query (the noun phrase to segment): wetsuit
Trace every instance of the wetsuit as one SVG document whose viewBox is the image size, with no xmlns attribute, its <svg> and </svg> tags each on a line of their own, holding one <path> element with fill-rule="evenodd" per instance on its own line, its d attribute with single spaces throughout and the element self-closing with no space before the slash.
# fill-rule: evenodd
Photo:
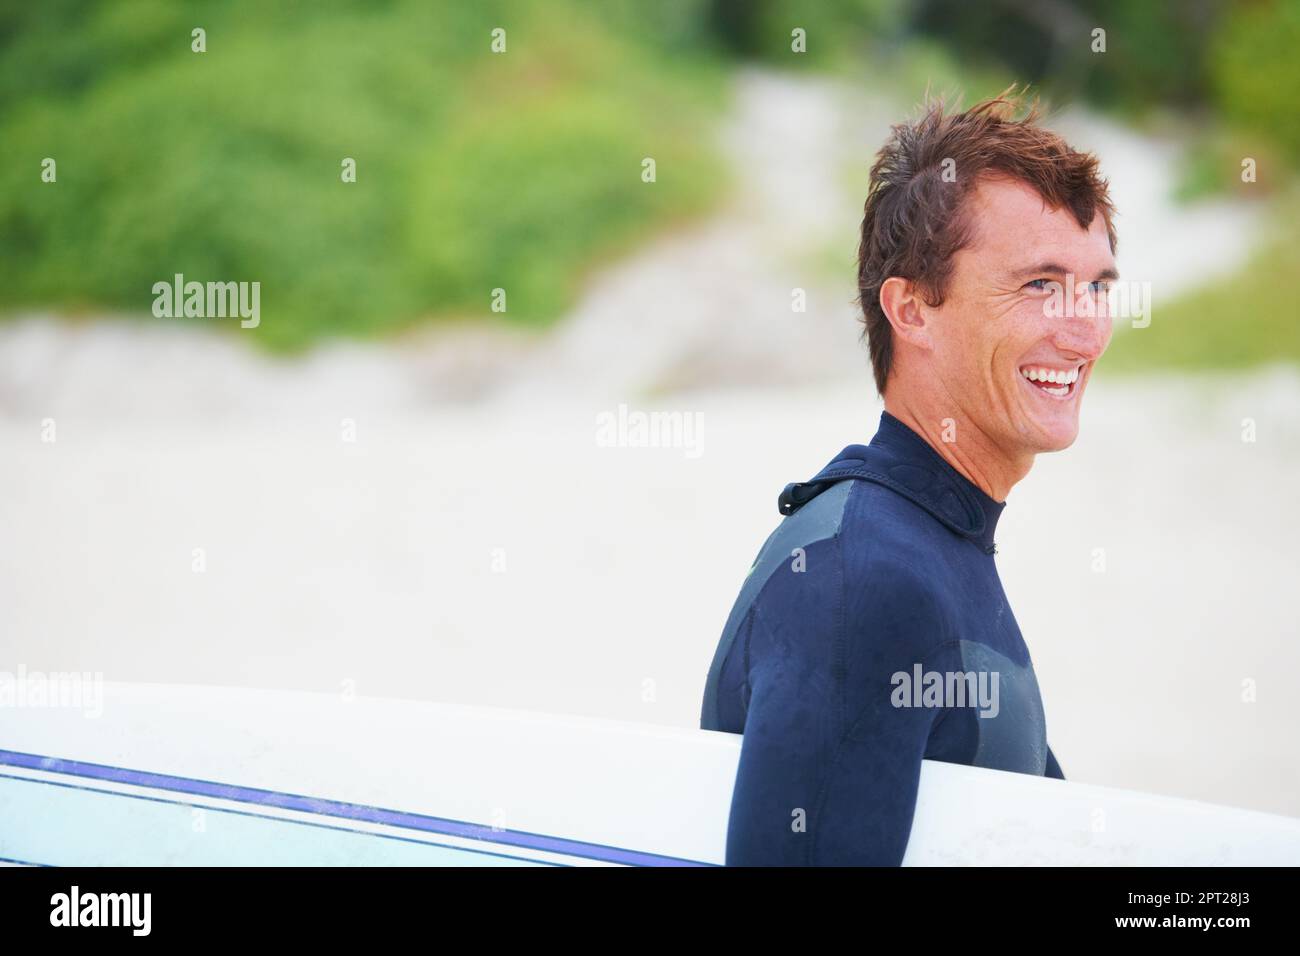
<svg viewBox="0 0 1300 956">
<path fill-rule="evenodd" d="M 901 862 L 909 838 L 922 758 L 1064 779 L 1047 742 L 1044 713 L 1032 663 L 995 569 L 994 530 L 1006 502 L 997 502 L 950 466 L 922 437 L 885 411 L 870 445 L 849 445 L 811 481 L 788 485 L 778 499 L 783 518 L 758 553 L 726 624 L 705 686 L 701 728 L 744 734 L 727 832 L 726 861 L 729 865 L 895 865 Z"/>
</svg>

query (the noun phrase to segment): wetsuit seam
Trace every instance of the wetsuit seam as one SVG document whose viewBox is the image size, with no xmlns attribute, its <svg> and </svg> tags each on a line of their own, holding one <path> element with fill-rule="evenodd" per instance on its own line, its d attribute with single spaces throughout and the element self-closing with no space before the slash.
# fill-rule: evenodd
<svg viewBox="0 0 1300 956">
<path fill-rule="evenodd" d="M 827 541 L 835 549 L 834 566 L 840 578 L 839 599 L 834 614 L 830 649 L 831 685 L 836 713 L 832 722 L 839 736 L 835 751 L 837 756 L 847 735 L 844 722 L 847 709 L 847 665 L 845 659 L 847 637 L 846 624 L 846 580 L 841 543 L 842 526 L 822 541 Z M 760 597 L 776 576 L 772 575 L 761 587 L 746 616 L 748 625 L 743 646 L 745 683 L 749 685 L 750 657 L 750 643 L 754 627 L 761 627 L 770 632 L 763 620 Z M 838 756 L 823 777 L 815 807 L 824 800 L 824 791 Z M 810 862 L 816 837 L 814 833 L 805 857 Z"/>
<path fill-rule="evenodd" d="M 745 629 L 745 635 L 742 650 L 742 673 L 743 677 L 742 694 L 743 716 L 747 720 L 750 700 L 752 696 L 751 667 L 751 657 L 750 653 L 751 641 L 757 610 L 757 604 L 751 606 L 742 625 Z M 742 720 L 742 731 L 744 726 L 744 721 Z"/>
<path fill-rule="evenodd" d="M 837 711 L 833 725 L 839 730 L 844 730 L 847 717 L 847 634 L 846 609 L 847 605 L 846 582 L 847 576 L 844 565 L 842 544 L 840 539 L 843 522 L 832 537 L 835 549 L 836 565 L 839 576 L 839 599 L 835 614 L 834 634 L 832 650 L 832 678 Z M 852 499 L 852 492 L 844 503 L 846 512 Z"/>
<path fill-rule="evenodd" d="M 750 606 L 738 628 L 745 628 L 742 659 L 744 683 L 746 687 L 752 686 L 750 675 L 751 667 L 750 645 L 754 626 L 757 621 L 763 597 L 776 580 L 776 569 L 763 582 L 753 596 Z M 727 663 L 737 651 L 734 642 L 719 671 L 719 680 L 725 671 Z M 715 723 L 721 726 L 721 702 L 719 698 L 716 709 Z M 802 546 L 805 550 L 813 545 L 829 539 L 820 539 Z M 744 706 L 746 718 L 748 714 L 748 706 Z"/>
<path fill-rule="evenodd" d="M 964 671 L 964 655 L 961 648 L 962 640 L 957 639 L 941 642 L 922 658 L 923 661 L 932 657 L 944 648 L 949 647 L 955 648 L 958 655 L 959 662 Z M 947 716 L 953 712 L 954 707 L 944 706 L 936 722 L 931 727 L 930 734 L 931 738 Z"/>
</svg>

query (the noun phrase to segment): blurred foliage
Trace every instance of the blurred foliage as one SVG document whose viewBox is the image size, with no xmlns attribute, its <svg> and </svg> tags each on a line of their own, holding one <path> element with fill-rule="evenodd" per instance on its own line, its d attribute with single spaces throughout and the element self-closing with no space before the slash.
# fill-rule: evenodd
<svg viewBox="0 0 1300 956">
<path fill-rule="evenodd" d="M 1288 152 L 1292 162 L 1300 160 L 1300 112 L 1295 106 L 1300 87 L 1300 3 L 1295 0 L 1183 0 L 1179 2 L 1135 2 L 1128 0 L 998 0 L 976 4 L 961 0 L 916 0 L 906 25 L 911 33 L 941 40 L 960 60 L 964 68 L 992 64 L 1041 89 L 1057 102 L 1080 98 L 1135 117 L 1156 108 L 1173 108 L 1209 119 L 1216 111 L 1222 124 L 1254 137 Z M 1105 29 L 1105 53 L 1093 53 L 1093 29 Z M 1189 183 L 1192 192 L 1201 192 L 1209 183 Z M 1206 170 L 1188 170 L 1193 180 Z"/>
<path fill-rule="evenodd" d="M 1183 2 L 1134 2 L 1130 0 L 1002 0 L 976 4 L 961 0 L 918 0 L 911 23 L 912 29 L 941 39 L 967 61 L 993 61 L 1004 65 L 1017 77 L 1047 90 L 1057 100 L 1082 96 L 1108 106 L 1135 110 L 1156 103 L 1190 106 L 1204 102 L 1210 91 L 1208 51 L 1227 0 L 1187 0 Z M 1105 30 L 1105 53 L 1093 52 L 1093 30 Z"/>
<path fill-rule="evenodd" d="M 1300 159 L 1300 1 L 1296 0 L 1278 0 L 1274 2 L 1243 3 L 1233 8 L 1223 25 L 1213 52 L 1212 67 L 1216 102 L 1230 122 L 1275 143 L 1288 152 L 1293 163 Z"/>
<path fill-rule="evenodd" d="M 925 87 L 973 101 L 1016 81 L 1032 83 L 1056 102 L 1082 97 L 1132 115 L 1172 107 L 1200 120 L 1203 129 L 1174 188 L 1185 199 L 1238 187 L 1241 155 L 1260 160 L 1260 184 L 1279 190 L 1300 156 L 1300 0 L 1133 2 L 1125 0 L 655 0 L 475 0 L 335 0 L 329 3 L 142 0 L 90 5 L 74 0 L 0 1 L 0 260 L 0 307 L 115 308 L 138 313 L 150 308 L 152 284 L 181 271 L 187 278 L 262 282 L 262 342 L 293 348 L 324 334 L 377 334 L 432 316 L 489 316 L 490 291 L 506 288 L 509 320 L 541 323 L 564 312 L 588 270 L 716 201 L 725 175 L 712 145 L 729 69 L 748 58 L 784 68 L 846 69 L 888 94 L 913 101 Z M 39 182 L 40 163 L 47 156 L 58 160 L 58 185 Z M 508 53 L 489 53 L 490 30 L 507 28 Z M 205 27 L 209 52 L 190 52 L 190 30 Z M 340 182 L 342 157 L 357 159 L 358 182 Z M 641 182 L 641 160 L 655 158 L 658 182 Z M 1095 26 L 1106 28 L 1107 53 L 1090 50 Z M 794 29 L 806 31 L 807 54 L 791 54 Z"/>
<path fill-rule="evenodd" d="M 595 16 L 578 0 L 476 2 L 186 3 L 137 0 L 119 5 L 60 2 L 0 6 L 0 138 L 7 158 L 0 172 L 0 256 L 6 264 L 0 306 L 112 307 L 147 313 L 153 283 L 181 272 L 189 279 L 262 282 L 260 341 L 293 348 L 323 334 L 379 333 L 434 314 L 488 315 L 492 288 L 507 290 L 509 319 L 533 323 L 556 316 L 572 298 L 583 270 L 611 252 L 643 240 L 652 228 L 703 208 L 718 194 L 721 171 L 711 133 L 725 90 L 702 2 L 675 0 L 637 18 L 639 4 L 606 0 Z M 57 184 L 39 181 L 43 157 L 57 160 Z M 506 27 L 507 53 L 490 53 L 490 32 Z M 191 53 L 191 29 L 207 31 L 207 53 Z M 343 157 L 357 160 L 357 182 L 340 181 Z M 642 183 L 642 158 L 657 161 L 657 183 Z"/>
<path fill-rule="evenodd" d="M 774 65 L 795 68 L 807 65 L 845 67 L 905 98 L 916 98 L 927 89 L 974 102 L 1015 82 L 1030 84 L 1057 105 L 1080 98 L 1134 119 L 1157 110 L 1175 110 L 1214 128 L 1197 156 L 1191 157 L 1177 192 L 1189 197 L 1232 188 L 1239 163 L 1227 163 L 1224 145 L 1250 147 L 1249 155 L 1278 153 L 1294 166 L 1300 159 L 1300 55 L 1300 0 L 986 0 L 828 0 L 812 4 L 791 0 L 712 0 L 712 23 L 726 49 Z M 790 32 L 796 26 L 807 30 L 807 55 L 790 55 Z M 1105 52 L 1093 52 L 1094 29 L 1105 30 Z"/>
<path fill-rule="evenodd" d="M 1284 189 L 1295 174 L 1281 148 L 1270 139 L 1239 129 L 1213 124 L 1194 131 L 1184 139 L 1185 147 L 1173 193 L 1175 200 L 1187 202 L 1212 196 L 1245 200 L 1260 200 Z M 1254 181 L 1242 181 L 1244 158 L 1255 159 Z"/>
<path fill-rule="evenodd" d="M 1155 369 L 1190 370 L 1222 368 L 1240 369 L 1277 362 L 1300 362 L 1300 323 L 1290 282 L 1300 273 L 1300 190 L 1279 198 L 1280 215 L 1276 217 L 1276 231 L 1239 274 L 1195 288 L 1168 304 L 1155 299 L 1148 328 L 1123 328 L 1119 320 L 1110 347 L 1098 367 L 1104 373 L 1136 374 Z"/>
<path fill-rule="evenodd" d="M 820 0 L 810 3 L 805 0 L 712 0 L 711 25 L 725 48 L 734 54 L 788 67 L 819 66 L 859 62 L 883 37 L 896 38 L 903 25 L 908 5 L 906 0 Z M 795 29 L 803 31 L 803 51 L 794 55 Z"/>
</svg>

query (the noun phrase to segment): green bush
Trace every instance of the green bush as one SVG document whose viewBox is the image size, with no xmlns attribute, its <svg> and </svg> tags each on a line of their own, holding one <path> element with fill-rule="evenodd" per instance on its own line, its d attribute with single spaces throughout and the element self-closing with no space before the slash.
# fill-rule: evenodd
<svg viewBox="0 0 1300 956">
<path fill-rule="evenodd" d="M 737 54 L 787 68 L 862 65 L 865 54 L 885 38 L 894 39 L 901 29 L 906 15 L 907 0 L 818 0 L 814 4 L 802 0 L 712 0 L 710 23 L 722 47 Z M 803 30 L 804 50 L 798 54 L 792 50 L 794 29 Z"/>
<path fill-rule="evenodd" d="M 1300 85 L 1300 2 L 1286 0 L 1282 2 L 1261 2 L 1234 7 L 1222 26 L 1212 57 L 1212 67 L 1218 103 L 1227 121 L 1287 151 L 1293 162 L 1300 159 L 1300 112 L 1296 100 Z"/>
<path fill-rule="evenodd" d="M 295 348 L 325 334 L 377 334 L 431 316 L 488 314 L 492 288 L 506 288 L 511 320 L 545 322 L 569 304 L 584 268 L 665 223 L 703 208 L 716 193 L 721 173 L 708 130 L 722 102 L 722 74 L 703 41 L 681 46 L 681 18 L 661 13 L 641 35 L 622 28 L 617 4 L 602 18 L 575 1 L 414 2 L 308 4 L 142 3 L 114 5 L 40 4 L 0 14 L 0 254 L 7 266 L 0 307 L 106 308 L 148 313 L 153 283 L 179 273 L 196 280 L 261 281 L 261 342 Z M 207 31 L 207 53 L 190 52 L 190 30 L 199 25 Z M 490 53 L 490 30 L 507 30 L 507 53 Z M 57 160 L 58 183 L 40 182 L 43 158 Z M 341 182 L 342 158 L 357 160 L 357 183 Z M 657 183 L 641 182 L 641 160 L 656 159 Z"/>
</svg>

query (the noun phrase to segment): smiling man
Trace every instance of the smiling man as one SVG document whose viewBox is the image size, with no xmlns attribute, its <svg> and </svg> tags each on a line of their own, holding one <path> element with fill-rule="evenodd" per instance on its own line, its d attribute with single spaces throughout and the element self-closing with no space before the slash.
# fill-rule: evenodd
<svg viewBox="0 0 1300 956">
<path fill-rule="evenodd" d="M 728 865 L 899 864 L 907 847 L 923 758 L 1063 779 L 1047 740 L 1044 710 L 1029 653 L 999 580 L 994 558 L 996 526 L 1011 488 L 1028 473 L 1038 453 L 1067 449 L 1076 438 L 1083 392 L 1112 332 L 1105 288 L 1115 277 L 1113 209 L 1096 160 L 1039 125 L 1036 108 L 1009 93 L 957 114 L 932 105 L 916 123 L 895 126 L 872 169 L 859 250 L 859 290 L 875 380 L 885 402 L 878 429 L 868 445 L 849 445 L 810 481 L 788 485 L 778 498 L 783 519 L 763 546 L 735 602 L 708 674 L 700 726 L 744 735 L 726 840 Z M 1061 307 L 1063 289 L 1078 297 Z"/>
</svg>

